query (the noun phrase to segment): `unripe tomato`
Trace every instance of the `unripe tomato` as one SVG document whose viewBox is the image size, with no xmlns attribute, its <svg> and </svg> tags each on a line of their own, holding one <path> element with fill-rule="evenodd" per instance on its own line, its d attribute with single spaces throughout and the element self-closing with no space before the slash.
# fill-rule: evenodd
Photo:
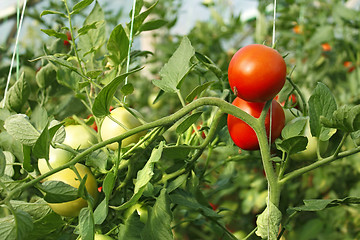
<svg viewBox="0 0 360 240">
<path fill-rule="evenodd" d="M 284 85 L 286 78 L 286 64 L 282 56 L 274 49 L 260 44 L 251 44 L 242 48 L 235 53 L 230 62 L 228 70 L 228 76 L 230 87 L 238 97 L 250 102 L 265 102 L 274 98 Z"/>
<path fill-rule="evenodd" d="M 237 146 L 244 150 L 259 150 L 259 145 L 258 140 L 255 132 L 249 125 L 240 119 L 232 115 L 228 115 L 227 123 L 229 132 L 232 139 Z M 272 115 L 271 138 L 272 143 L 276 138 L 280 136 L 282 130 L 285 124 L 285 117 L 284 112 L 280 104 L 276 100 L 272 100 Z M 231 103 L 254 117 L 259 118 L 265 103 L 248 102 L 238 97 Z M 270 108 L 265 119 L 265 127 L 267 135 L 269 136 L 270 124 Z"/>
<path fill-rule="evenodd" d="M 69 217 L 73 217 L 78 216 L 81 209 L 87 206 L 87 201 L 81 198 L 72 201 L 61 203 L 49 203 L 49 205 L 53 211 L 62 216 Z M 96 200 L 98 195 L 97 187 L 97 183 L 95 177 L 91 172 L 89 168 L 84 165 L 77 163 L 75 167 L 79 173 L 82 178 L 87 174 L 87 178 L 85 184 L 86 189 L 89 194 Z M 67 168 L 56 173 L 48 177 L 47 181 L 61 181 L 73 187 L 78 188 L 80 184 L 80 181 L 76 175 L 74 171 L 69 168 Z"/>
<path fill-rule="evenodd" d="M 87 148 L 94 144 L 97 141 L 95 136 L 91 134 L 90 130 L 85 127 L 81 125 L 70 125 L 65 127 L 66 136 L 63 143 L 69 146 L 74 149 L 82 149 Z M 52 168 L 56 168 L 66 163 L 71 160 L 72 154 L 66 150 L 60 149 L 55 149 L 50 146 L 49 155 L 49 163 Z M 38 159 L 38 167 L 41 174 L 43 174 L 50 171 L 45 159 Z"/>
<path fill-rule="evenodd" d="M 302 161 L 315 160 L 317 157 L 317 153 L 318 143 L 320 150 L 320 154 L 323 154 L 327 149 L 329 141 L 322 141 L 320 140 L 316 137 L 312 136 L 310 126 L 309 119 L 310 118 L 306 116 L 307 120 L 306 124 L 302 133 L 303 136 L 307 137 L 308 141 L 307 148 L 303 151 L 290 155 L 290 158 L 297 161 Z M 298 118 L 293 120 L 293 121 L 297 121 L 297 119 L 301 119 L 302 118 Z"/>
<path fill-rule="evenodd" d="M 124 125 L 127 129 L 132 129 L 141 125 L 140 121 L 123 107 L 119 107 L 111 111 L 111 116 Z M 102 139 L 105 140 L 115 137 L 127 132 L 127 130 L 106 116 L 102 123 L 100 133 Z M 122 140 L 122 146 L 126 146 L 132 143 L 138 142 L 140 138 L 147 132 L 143 131 L 128 137 Z M 116 150 L 118 147 L 118 143 L 117 142 L 107 145 L 108 149 Z"/>
</svg>

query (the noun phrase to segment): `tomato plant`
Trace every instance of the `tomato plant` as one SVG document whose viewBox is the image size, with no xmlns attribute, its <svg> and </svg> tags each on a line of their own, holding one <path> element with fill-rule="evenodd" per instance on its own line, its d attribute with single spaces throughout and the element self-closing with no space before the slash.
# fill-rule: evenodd
<svg viewBox="0 0 360 240">
<path fill-rule="evenodd" d="M 69 217 L 73 217 L 78 215 L 81 209 L 88 205 L 85 199 L 80 198 L 75 200 L 62 203 L 49 203 L 49 205 L 53 211 L 62 216 Z M 98 196 L 97 185 L 96 180 L 94 176 L 91 172 L 89 168 L 81 164 L 75 164 L 74 168 L 75 167 L 79 174 L 82 179 L 86 176 L 85 188 L 87 192 L 96 200 Z M 80 181 L 76 173 L 71 169 L 65 169 L 50 176 L 46 181 L 60 181 L 78 189 L 80 185 Z"/>
<path fill-rule="evenodd" d="M 250 126 L 240 119 L 232 115 L 228 115 L 227 124 L 230 135 L 235 144 L 242 149 L 247 150 L 255 150 L 259 149 L 259 145 L 257 137 L 255 132 Z M 284 127 L 285 121 L 285 117 L 284 112 L 280 104 L 276 101 L 272 99 L 271 109 L 272 107 L 271 128 L 271 141 L 273 141 L 280 136 L 282 128 Z M 247 102 L 238 97 L 231 103 L 247 113 L 256 118 L 259 118 L 264 107 L 266 103 L 261 103 Z M 265 121 L 265 128 L 268 136 L 270 131 L 270 109 L 269 109 L 266 116 Z"/>
<path fill-rule="evenodd" d="M 286 64 L 282 56 L 276 50 L 264 45 L 256 44 L 252 44 L 241 48 L 241 49 L 236 52 L 229 63 L 228 74 L 229 83 L 231 88 L 237 95 L 239 97 L 247 101 L 254 102 L 264 102 L 275 97 L 277 93 L 281 90 L 284 85 L 286 77 Z"/>
<path fill-rule="evenodd" d="M 112 138 L 124 133 L 130 129 L 140 126 L 141 124 L 137 117 L 136 117 L 126 109 L 122 107 L 119 107 L 113 110 L 112 110 L 110 114 L 113 119 L 119 122 L 113 121 L 110 117 L 106 117 L 103 121 L 101 127 L 100 134 L 102 139 L 105 140 Z M 145 132 L 141 132 L 126 138 L 122 142 L 122 146 L 126 146 L 132 143 L 137 143 L 141 137 L 145 135 Z M 108 145 L 108 149 L 116 150 L 118 147 L 118 143 L 113 143 Z"/>
</svg>

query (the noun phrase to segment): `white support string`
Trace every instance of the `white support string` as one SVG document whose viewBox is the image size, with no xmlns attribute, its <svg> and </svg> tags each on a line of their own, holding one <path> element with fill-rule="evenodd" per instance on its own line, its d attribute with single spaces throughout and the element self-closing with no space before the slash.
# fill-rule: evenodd
<svg viewBox="0 0 360 240">
<path fill-rule="evenodd" d="M 273 24 L 272 39 L 272 44 L 273 48 L 275 44 L 276 35 L 275 31 L 276 27 L 275 29 L 276 23 L 276 8 L 277 2 L 278 1 L 274 0 L 273 7 Z"/>
<path fill-rule="evenodd" d="M 17 49 L 18 45 L 19 37 L 21 31 L 23 20 L 24 13 L 26 8 L 27 0 L 24 0 L 23 7 L 20 20 L 19 26 L 18 26 L 16 39 L 13 53 L 11 63 L 10 68 L 6 85 L 2 105 L 1 107 L 4 108 L 5 106 L 7 94 L 11 78 L 11 75 Z"/>
</svg>

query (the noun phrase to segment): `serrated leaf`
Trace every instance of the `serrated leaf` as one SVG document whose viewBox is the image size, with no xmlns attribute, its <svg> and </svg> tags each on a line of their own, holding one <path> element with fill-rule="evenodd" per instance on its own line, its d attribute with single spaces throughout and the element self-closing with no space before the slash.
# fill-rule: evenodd
<svg viewBox="0 0 360 240">
<path fill-rule="evenodd" d="M 159 196 L 156 200 L 154 206 L 150 212 L 147 222 L 144 229 L 141 233 L 142 239 L 155 240 L 169 240 L 174 239 L 172 232 L 171 221 L 172 223 L 172 213 L 170 207 L 170 199 L 166 191 L 166 189 L 162 189 Z"/>
<path fill-rule="evenodd" d="M 28 239 L 28 233 L 32 231 L 34 226 L 33 225 L 33 221 L 30 215 L 26 212 L 19 210 L 18 210 L 16 211 L 15 212 L 16 225 L 17 233 L 17 240 L 24 240 Z"/>
<path fill-rule="evenodd" d="M 58 83 L 71 89 L 75 91 L 77 91 L 80 89 L 80 85 L 81 79 L 82 79 L 78 73 L 68 66 L 61 65 L 58 69 L 57 71 L 57 75 L 56 80 L 57 78 Z"/>
<path fill-rule="evenodd" d="M 104 24 L 104 22 L 102 19 L 101 21 L 97 21 L 93 22 L 90 24 L 82 26 L 78 31 L 78 36 L 84 35 L 86 34 L 92 29 L 96 30 L 98 25 Z"/>
<path fill-rule="evenodd" d="M 297 136 L 302 135 L 304 132 L 306 124 L 308 124 L 308 118 L 304 117 L 299 117 L 286 124 L 281 133 L 283 139 L 291 138 Z"/>
<path fill-rule="evenodd" d="M 84 0 L 82 1 L 81 1 L 74 5 L 72 11 L 73 11 L 72 14 L 80 11 L 91 4 L 94 0 Z"/>
<path fill-rule="evenodd" d="M 109 57 L 113 62 L 114 64 L 119 65 L 123 62 L 123 60 L 127 58 L 128 51 L 129 45 L 129 39 L 124 29 L 121 24 L 118 24 L 113 30 L 110 35 L 110 37 L 107 43 L 107 48 L 109 52 Z"/>
<path fill-rule="evenodd" d="M 67 18 L 67 15 L 63 13 L 58 11 L 48 10 L 44 10 L 40 15 L 40 17 L 42 17 L 46 15 L 53 14 L 58 15 L 62 17 Z"/>
<path fill-rule="evenodd" d="M 194 56 L 195 52 L 194 48 L 192 47 L 191 43 L 187 37 L 184 37 L 181 42 L 179 46 L 172 56 L 171 56 L 169 60 L 160 71 L 161 80 L 156 79 L 152 82 L 164 91 L 167 92 L 175 93 L 179 84 L 183 79 L 189 72 L 193 66 L 190 66 L 190 59 Z"/>
<path fill-rule="evenodd" d="M 149 21 L 141 25 L 139 29 L 140 32 L 147 31 L 155 30 L 156 29 L 160 28 L 164 26 L 168 23 L 168 21 L 160 19 L 155 20 Z"/>
<path fill-rule="evenodd" d="M 203 112 L 197 112 L 192 114 L 180 123 L 178 127 L 176 128 L 176 132 L 177 134 L 181 134 L 185 132 L 189 127 L 197 121 Z"/>
<path fill-rule="evenodd" d="M 320 116 L 323 116 L 327 118 L 331 118 L 334 112 L 337 108 L 336 102 L 334 96 L 326 85 L 322 83 L 318 83 L 314 91 L 309 100 L 309 106 L 310 126 L 311 132 L 314 137 L 319 137 L 322 131 L 324 131 L 323 127 L 320 121 Z"/>
<path fill-rule="evenodd" d="M 198 86 L 194 89 L 193 90 L 186 98 L 185 100 L 188 102 L 190 102 L 194 100 L 196 96 L 197 97 L 198 96 L 210 86 L 215 82 L 213 81 L 209 82 L 207 82 L 203 84 Z"/>
<path fill-rule="evenodd" d="M 115 78 L 101 90 L 95 98 L 95 100 L 92 109 L 93 114 L 97 117 L 104 117 L 108 115 L 109 113 L 109 109 L 115 93 L 119 85 L 124 82 L 125 78 L 131 74 L 132 74 L 142 69 L 143 68 L 139 68 L 126 73 L 125 73 Z"/>
<path fill-rule="evenodd" d="M 41 88 L 45 88 L 49 86 L 52 82 L 56 80 L 56 68 L 53 64 L 49 63 L 42 67 L 41 68 L 37 73 L 36 75 L 36 79 L 37 85 Z"/>
<path fill-rule="evenodd" d="M 141 13 L 135 16 L 133 26 L 133 32 L 136 34 L 139 30 L 145 20 L 155 7 L 157 5 L 158 1 L 158 0 L 156 2 L 144 11 Z M 131 22 L 127 24 L 128 29 L 130 29 Z"/>
<path fill-rule="evenodd" d="M 7 92 L 5 105 L 8 109 L 16 112 L 20 112 L 22 108 L 27 101 L 30 94 L 30 87 L 24 76 L 24 73 L 22 73 L 19 78 L 13 86 Z M 1 100 L 4 101 L 4 100 L 5 99 Z"/>
<path fill-rule="evenodd" d="M 352 106 L 344 105 L 335 111 L 331 117 L 323 117 L 320 119 L 323 124 L 328 127 L 340 129 L 346 132 L 354 132 L 360 130 L 360 105 Z"/>
<path fill-rule="evenodd" d="M 87 208 L 83 208 L 80 210 L 79 219 L 79 227 L 81 238 L 83 240 L 93 240 L 94 238 L 95 231 L 94 230 L 94 221 L 93 214 L 90 208 L 86 207 Z"/>
<path fill-rule="evenodd" d="M 277 239 L 277 235 L 279 231 L 279 226 L 281 222 L 282 217 L 282 213 L 281 212 L 273 203 L 269 201 L 270 205 L 267 205 L 267 206 L 263 212 L 259 215 L 258 215 L 256 223 L 257 225 L 256 235 L 261 237 L 263 239 Z"/>
<path fill-rule="evenodd" d="M 95 71 L 90 71 L 86 73 L 86 76 L 92 79 L 96 79 L 97 77 L 103 73 L 103 71 L 101 70 L 93 70 Z"/>
<path fill-rule="evenodd" d="M 48 128 L 48 125 L 46 125 L 33 147 L 33 152 L 35 156 L 39 159 L 42 158 L 49 159 L 49 148 L 51 139 L 50 136 Z"/>
<path fill-rule="evenodd" d="M 40 135 L 39 131 L 31 124 L 27 116 L 23 114 L 17 114 L 11 116 L 5 120 L 5 122 L 4 126 L 8 133 L 14 138 L 19 141 L 23 144 L 29 146 L 33 146 L 36 142 L 38 138 Z"/>
<path fill-rule="evenodd" d="M 49 203 L 59 203 L 66 202 L 74 200 L 78 198 L 78 189 L 71 186 L 61 181 L 46 181 L 41 185 L 40 189 L 46 193 L 46 194 L 44 198 L 45 201 Z"/>
</svg>

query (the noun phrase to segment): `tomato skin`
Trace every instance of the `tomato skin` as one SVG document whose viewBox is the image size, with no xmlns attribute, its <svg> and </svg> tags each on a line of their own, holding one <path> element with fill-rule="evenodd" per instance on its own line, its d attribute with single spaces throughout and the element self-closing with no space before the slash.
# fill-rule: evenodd
<svg viewBox="0 0 360 240">
<path fill-rule="evenodd" d="M 248 124 L 232 115 L 228 115 L 227 123 L 229 132 L 232 139 L 237 146 L 244 150 L 259 150 L 259 143 L 255 132 Z M 272 142 L 279 137 L 283 128 L 285 124 L 285 115 L 282 107 L 276 100 L 272 100 L 272 117 L 271 140 Z M 247 102 L 240 98 L 236 98 L 232 104 L 234 105 L 256 118 L 259 118 L 265 103 L 261 103 Z M 269 135 L 270 123 L 270 108 L 265 119 L 265 127 L 267 135 Z"/>
<path fill-rule="evenodd" d="M 49 203 L 50 208 L 59 215 L 67 217 L 74 217 L 78 216 L 81 209 L 87 206 L 87 201 L 81 198 L 75 200 L 67 202 L 61 203 Z M 85 186 L 88 193 L 96 200 L 98 196 L 97 185 L 96 180 L 94 176 L 91 172 L 89 168 L 84 165 L 77 163 L 75 167 L 79 173 L 82 178 L 87 175 Z M 56 173 L 50 176 L 47 180 L 50 181 L 61 181 L 73 187 L 78 188 L 80 184 L 80 182 L 77 177 L 74 171 L 69 168 L 67 168 Z"/>
<path fill-rule="evenodd" d="M 128 131 L 115 122 L 110 119 L 109 117 L 105 117 L 104 121 L 102 123 L 100 133 L 102 139 L 105 140 L 116 137 Z M 119 107 L 111 111 L 111 116 L 113 117 L 129 129 L 131 129 L 140 126 L 141 122 L 123 107 Z M 132 143 L 137 143 L 141 137 L 146 134 L 145 130 L 144 132 L 140 132 L 122 140 L 122 146 L 126 146 Z M 111 144 L 107 145 L 108 148 L 115 151 L 118 147 L 118 143 L 116 142 Z"/>
<path fill-rule="evenodd" d="M 231 89 L 236 93 L 238 97 L 250 102 L 265 102 L 275 97 L 277 93 L 281 90 L 285 83 L 286 77 L 286 64 L 283 58 L 276 50 L 261 44 L 251 44 L 242 48 L 235 53 L 230 62 L 228 70 L 228 78 Z"/>
<path fill-rule="evenodd" d="M 65 127 L 66 136 L 63 143 L 69 146 L 74 149 L 83 149 L 87 148 L 91 146 L 97 142 L 97 140 L 95 136 L 91 134 L 90 130 L 85 127 L 81 125 L 70 125 Z M 72 154 L 66 150 L 60 149 L 55 149 L 50 146 L 49 155 L 49 163 L 52 168 L 56 168 L 66 163 L 71 160 Z M 50 171 L 45 159 L 38 159 L 38 167 L 41 174 L 43 174 Z"/>
</svg>

